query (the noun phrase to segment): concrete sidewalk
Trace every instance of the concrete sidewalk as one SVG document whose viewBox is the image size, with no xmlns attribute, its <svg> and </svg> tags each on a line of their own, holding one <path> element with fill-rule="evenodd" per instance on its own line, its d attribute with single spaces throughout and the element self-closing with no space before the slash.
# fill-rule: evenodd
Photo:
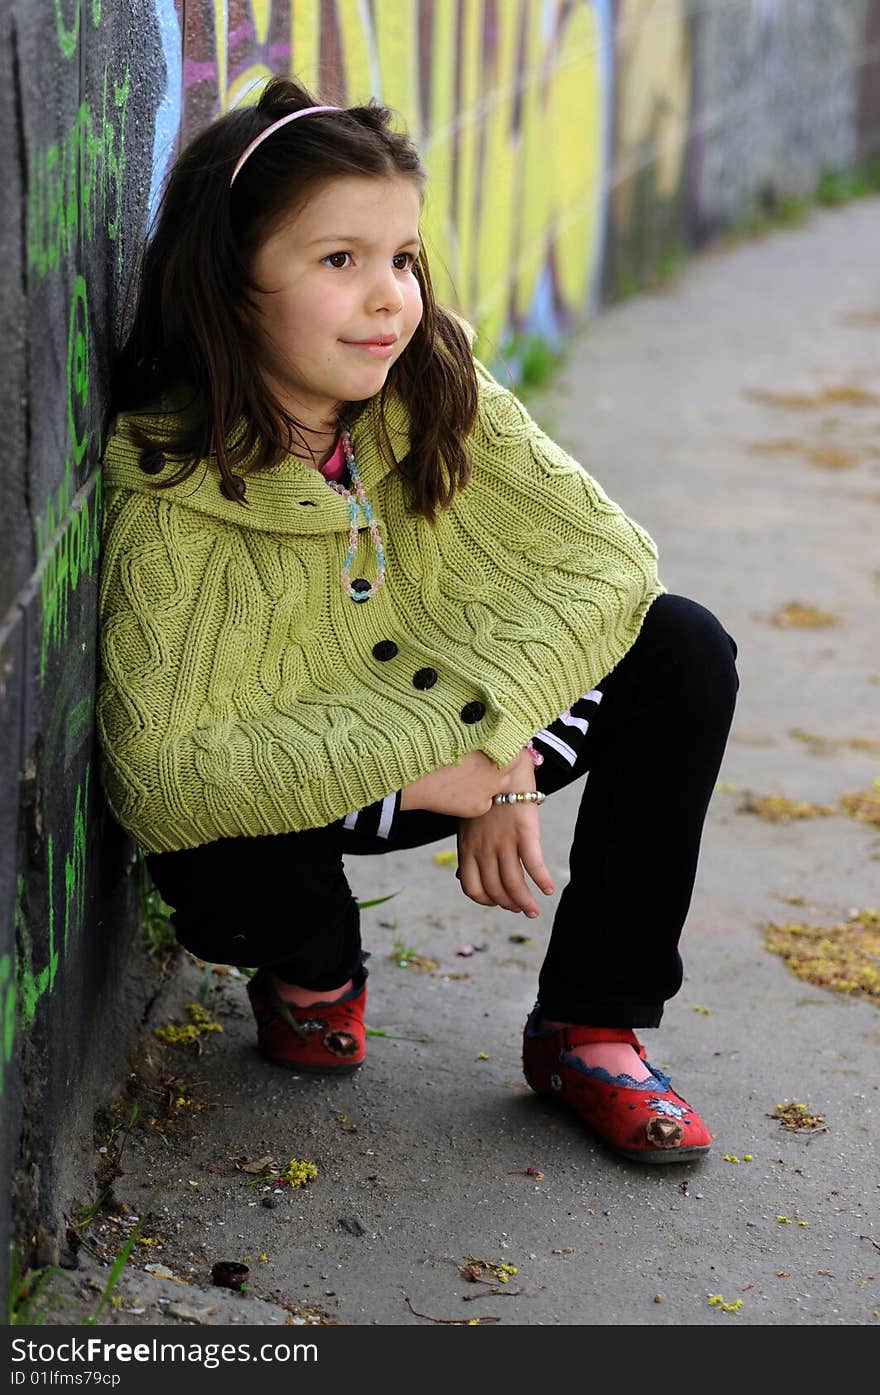
<svg viewBox="0 0 880 1395">
<path fill-rule="evenodd" d="M 520 1041 L 556 899 L 536 922 L 470 903 L 436 853 L 455 844 L 348 862 L 349 879 L 359 900 L 398 893 L 362 916 L 371 962 L 369 1023 L 403 1038 L 372 1037 L 367 1066 L 347 1082 L 294 1078 L 258 1058 L 241 977 L 213 975 L 205 1006 L 224 1028 L 195 1047 L 153 1048 L 138 1066 L 139 1117 L 126 1142 L 114 1198 L 129 1209 L 93 1220 L 85 1239 L 98 1252 L 115 1254 L 159 1181 L 166 1179 L 132 1259 L 166 1267 L 184 1285 L 129 1268 L 98 1321 L 174 1326 L 188 1321 L 254 1324 L 316 1320 L 389 1325 L 495 1317 L 502 1324 L 869 1324 L 880 1319 L 877 1004 L 805 983 L 763 947 L 763 922 L 841 923 L 851 908 L 880 907 L 880 827 L 843 814 L 775 824 L 742 809 L 748 792 L 837 805 L 842 794 L 867 790 L 880 770 L 880 570 L 880 199 L 811 214 L 807 226 L 701 256 L 668 293 L 638 298 L 605 314 L 571 344 L 568 366 L 531 410 L 658 542 L 664 584 L 709 606 L 738 641 L 741 688 L 735 724 L 706 827 L 697 886 L 683 941 L 687 977 L 660 1030 L 644 1034 L 651 1058 L 704 1114 L 716 1134 L 712 1156 L 700 1165 L 648 1168 L 615 1160 L 568 1116 L 532 1095 L 520 1077 Z M 545 854 L 560 891 L 582 783 L 549 799 L 542 810 Z M 108 1277 L 81 1249 L 81 1269 L 58 1274 L 51 1289 L 75 1301 L 52 1308 L 47 1323 L 80 1322 Z M 312 1160 L 319 1172 L 311 1186 L 276 1193 L 239 1167 L 264 1157 Z M 191 964 L 174 974 L 152 1006 L 146 1028 L 185 1019 L 201 975 Z M 468 1255 L 516 1266 L 517 1274 L 494 1295 L 458 1274 Z M 833 628 L 779 627 L 770 616 L 794 601 L 840 617 Z M 785 1131 L 774 1107 L 795 1100 L 826 1117 L 829 1132 Z M 251 1257 L 246 1296 L 211 1287 L 211 1265 Z M 404 947 L 438 962 L 433 970 L 397 966 Z M 634 789 L 663 816 L 663 790 Z M 824 406 L 796 402 L 825 392 Z"/>
</svg>

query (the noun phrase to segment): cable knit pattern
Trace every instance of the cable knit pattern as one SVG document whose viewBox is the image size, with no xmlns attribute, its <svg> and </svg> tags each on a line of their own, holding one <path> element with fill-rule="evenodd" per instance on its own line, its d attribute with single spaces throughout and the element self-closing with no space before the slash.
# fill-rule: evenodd
<svg viewBox="0 0 880 1395">
<path fill-rule="evenodd" d="M 657 579 L 655 544 L 569 455 L 540 431 L 518 399 L 475 360 L 480 387 L 478 420 L 469 439 L 474 475 L 434 527 L 407 512 L 404 480 L 378 450 L 374 400 L 351 431 L 355 457 L 384 540 L 388 571 L 385 586 L 367 602 L 352 603 L 340 584 L 349 526 L 348 505 L 317 472 L 291 454 L 271 470 L 247 476 L 247 510 L 221 495 L 217 470 L 205 461 L 184 484 L 157 493 L 122 416 L 115 424 L 105 455 L 105 538 L 100 597 L 102 674 L 97 698 L 104 790 L 115 817 L 147 851 L 179 850 L 226 836 L 254 836 L 324 826 L 479 748 L 502 767 L 540 730 L 614 668 L 636 639 L 648 607 L 665 589 Z M 407 412 L 394 393 L 387 412 L 396 461 L 409 449 Z M 352 576 L 375 580 L 377 563 L 363 514 Z M 415 688 L 412 676 L 428 666 L 439 675 L 432 687 Z M 382 640 L 393 640 L 397 654 L 381 662 L 372 650 Z M 462 715 L 473 702 L 485 705 L 483 716 L 469 724 Z"/>
</svg>

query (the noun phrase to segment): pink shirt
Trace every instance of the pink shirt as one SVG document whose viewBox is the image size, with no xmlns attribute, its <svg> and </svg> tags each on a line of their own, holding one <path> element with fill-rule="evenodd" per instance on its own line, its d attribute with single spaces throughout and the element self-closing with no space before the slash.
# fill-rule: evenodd
<svg viewBox="0 0 880 1395">
<path fill-rule="evenodd" d="M 344 475 L 346 466 L 342 442 L 340 437 L 333 453 L 326 463 L 320 469 L 322 475 L 327 479 L 335 482 L 340 480 Z"/>
</svg>

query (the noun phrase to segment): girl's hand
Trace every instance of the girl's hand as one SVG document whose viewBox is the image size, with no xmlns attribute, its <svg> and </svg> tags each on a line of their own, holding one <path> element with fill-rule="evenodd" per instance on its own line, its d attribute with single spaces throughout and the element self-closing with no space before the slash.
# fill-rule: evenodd
<svg viewBox="0 0 880 1395">
<path fill-rule="evenodd" d="M 539 809 L 534 803 L 493 806 L 481 817 L 460 820 L 458 835 L 458 876 L 464 893 L 479 904 L 486 906 L 496 905 L 514 912 L 523 912 L 532 919 L 539 914 L 539 909 L 525 881 L 524 870 L 546 895 L 552 895 L 556 887 L 543 859 L 540 836 Z M 518 785 L 520 789 L 535 787 L 533 773 L 530 783 Z"/>
<path fill-rule="evenodd" d="M 492 798 L 494 794 L 535 788 L 532 761 L 526 748 L 507 766 L 499 769 L 491 759 L 479 750 L 469 752 L 455 765 L 441 768 L 404 787 L 401 797 L 401 809 L 424 809 L 468 819 L 478 817 L 493 809 Z"/>
</svg>

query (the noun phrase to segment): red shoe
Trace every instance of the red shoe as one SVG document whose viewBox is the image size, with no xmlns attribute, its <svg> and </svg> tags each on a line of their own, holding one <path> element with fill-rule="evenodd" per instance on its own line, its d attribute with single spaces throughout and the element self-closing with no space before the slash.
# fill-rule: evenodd
<svg viewBox="0 0 880 1395">
<path fill-rule="evenodd" d="M 697 1112 L 670 1087 L 669 1076 L 647 1063 L 645 1050 L 631 1029 L 579 1026 L 567 1028 L 542 1028 L 540 1005 L 536 1005 L 526 1022 L 523 1044 L 523 1067 L 526 1080 L 533 1090 L 568 1105 L 602 1140 L 628 1159 L 653 1163 L 689 1162 L 702 1157 L 709 1151 L 712 1137 Z M 602 1041 L 626 1042 L 633 1046 L 651 1071 L 654 1079 L 636 1083 L 629 1075 L 613 1076 L 602 1067 L 589 1067 L 577 1057 L 564 1058 L 575 1046 Z"/>
<path fill-rule="evenodd" d="M 260 969 L 248 983 L 247 990 L 258 1028 L 258 1046 L 263 1056 L 275 1063 L 306 1073 L 347 1075 L 358 1069 L 365 1059 L 366 1034 L 364 1019 L 367 996 L 366 982 L 334 1002 L 316 1002 L 304 1008 L 281 999 L 270 971 Z"/>
</svg>

